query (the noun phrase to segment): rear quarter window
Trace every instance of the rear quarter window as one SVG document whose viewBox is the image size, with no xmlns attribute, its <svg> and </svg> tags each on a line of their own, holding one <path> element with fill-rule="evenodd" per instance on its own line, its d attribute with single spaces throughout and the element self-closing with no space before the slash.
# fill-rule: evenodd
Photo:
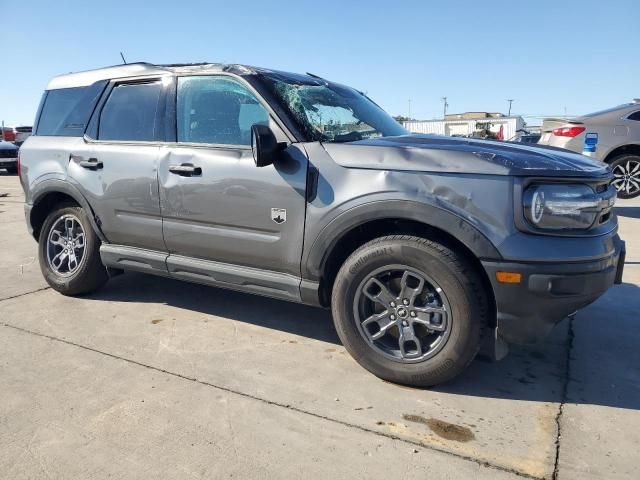
<svg viewBox="0 0 640 480">
<path fill-rule="evenodd" d="M 35 135 L 44 136 L 82 136 L 94 108 L 107 83 L 106 81 L 99 81 L 90 86 L 59 89 L 46 91 L 43 97 L 42 104 L 35 131 Z"/>
</svg>

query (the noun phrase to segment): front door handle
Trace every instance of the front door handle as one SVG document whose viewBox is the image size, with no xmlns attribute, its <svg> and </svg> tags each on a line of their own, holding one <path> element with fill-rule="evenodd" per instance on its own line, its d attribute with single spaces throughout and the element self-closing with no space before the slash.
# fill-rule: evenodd
<svg viewBox="0 0 640 480">
<path fill-rule="evenodd" d="M 169 172 L 182 176 L 188 177 L 195 176 L 199 176 L 203 173 L 201 167 L 197 167 L 190 163 L 185 163 L 178 165 L 173 165 L 169 166 Z"/>
</svg>

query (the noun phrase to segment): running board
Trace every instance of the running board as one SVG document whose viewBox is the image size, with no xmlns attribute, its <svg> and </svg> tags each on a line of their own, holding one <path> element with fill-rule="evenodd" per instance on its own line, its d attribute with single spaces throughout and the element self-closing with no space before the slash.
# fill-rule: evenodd
<svg viewBox="0 0 640 480">
<path fill-rule="evenodd" d="M 109 244 L 102 244 L 100 248 L 100 254 L 102 262 L 106 267 L 162 275 L 168 275 L 166 263 L 167 253 L 133 247 Z"/>
<path fill-rule="evenodd" d="M 301 279 L 293 275 L 212 261 L 126 246 L 107 244 L 103 244 L 100 248 L 100 253 L 103 264 L 109 268 L 135 271 L 169 277 L 201 284 L 230 289 L 296 302 L 302 302 L 300 291 Z"/>
</svg>

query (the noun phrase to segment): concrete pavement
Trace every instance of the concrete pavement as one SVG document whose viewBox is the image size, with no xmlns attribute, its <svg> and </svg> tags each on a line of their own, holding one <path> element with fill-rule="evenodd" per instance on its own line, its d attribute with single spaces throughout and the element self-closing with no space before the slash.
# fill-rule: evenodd
<svg viewBox="0 0 640 480">
<path fill-rule="evenodd" d="M 577 315 L 573 323 L 563 322 L 544 345 L 515 349 L 499 364 L 476 360 L 465 374 L 452 384 L 427 390 L 410 389 L 382 382 L 359 367 L 338 342 L 328 312 L 279 301 L 131 273 L 112 279 L 102 291 L 84 298 L 66 298 L 45 287 L 36 261 L 36 243 L 28 237 L 23 218 L 21 192 L 16 177 L 0 176 L 0 224 L 0 446 L 0 478 L 147 478 L 290 478 L 302 472 L 312 478 L 382 478 L 387 476 L 449 478 L 631 478 L 639 445 L 640 409 L 638 334 L 634 324 L 640 299 L 635 291 L 640 278 L 633 263 L 640 257 L 630 239 L 640 234 L 632 201 L 621 220 L 629 249 L 626 283 Z"/>
</svg>

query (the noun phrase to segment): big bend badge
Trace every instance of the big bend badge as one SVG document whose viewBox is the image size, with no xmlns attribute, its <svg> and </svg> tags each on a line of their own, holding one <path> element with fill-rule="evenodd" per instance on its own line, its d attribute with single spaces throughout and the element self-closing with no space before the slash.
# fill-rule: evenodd
<svg viewBox="0 0 640 480">
<path fill-rule="evenodd" d="M 271 218 L 275 223 L 280 224 L 285 223 L 286 221 L 286 213 L 287 215 L 286 209 L 276 208 L 271 208 Z"/>
</svg>

